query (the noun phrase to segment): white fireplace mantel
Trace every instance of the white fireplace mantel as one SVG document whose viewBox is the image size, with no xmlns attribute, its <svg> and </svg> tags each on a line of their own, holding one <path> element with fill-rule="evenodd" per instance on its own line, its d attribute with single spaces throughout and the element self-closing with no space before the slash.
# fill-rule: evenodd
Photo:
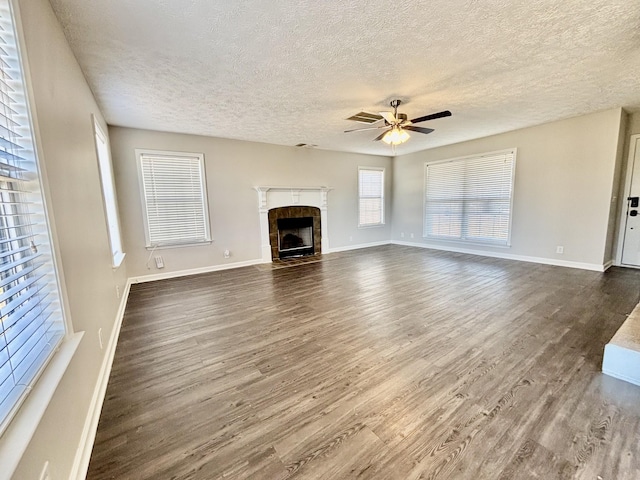
<svg viewBox="0 0 640 480">
<path fill-rule="evenodd" d="M 329 249 L 329 237 L 327 217 L 328 199 L 328 192 L 333 188 L 324 186 L 314 187 L 266 186 L 256 186 L 255 189 L 258 193 L 258 204 L 260 217 L 262 261 L 266 263 L 272 262 L 271 253 L 271 249 L 269 239 L 269 233 L 268 210 L 275 208 L 289 206 L 311 206 L 319 208 L 321 213 L 321 229 L 322 233 L 321 246 L 321 253 L 327 253 Z"/>
</svg>

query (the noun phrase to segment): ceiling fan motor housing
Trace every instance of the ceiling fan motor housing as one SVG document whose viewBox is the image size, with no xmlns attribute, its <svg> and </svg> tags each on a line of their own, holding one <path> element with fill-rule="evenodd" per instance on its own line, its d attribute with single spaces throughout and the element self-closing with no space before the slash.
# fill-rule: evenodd
<svg viewBox="0 0 640 480">
<path fill-rule="evenodd" d="M 407 121 L 408 117 L 407 118 L 407 114 L 401 113 L 397 113 L 395 116 L 396 120 L 395 125 L 399 125 L 402 124 Z M 386 126 L 391 126 L 392 124 L 393 123 L 389 123 L 385 118 L 384 122 Z"/>
</svg>

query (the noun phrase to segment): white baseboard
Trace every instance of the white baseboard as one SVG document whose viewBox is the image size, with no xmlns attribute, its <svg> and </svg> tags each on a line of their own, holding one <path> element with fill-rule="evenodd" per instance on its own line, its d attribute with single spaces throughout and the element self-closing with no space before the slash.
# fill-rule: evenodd
<svg viewBox="0 0 640 480">
<path fill-rule="evenodd" d="M 128 280 L 131 284 L 148 282 L 167 279 L 175 278 L 192 275 L 232 269 L 256 265 L 264 263 L 262 259 L 253 260 L 203 267 L 191 269 L 154 274 L 135 277 L 132 277 Z"/>
<path fill-rule="evenodd" d="M 74 460 L 74 461 L 69 479 L 85 480 L 93 447 L 110 374 L 113 362 L 131 285 L 131 279 L 129 279 L 126 284 L 122 295 L 120 304 L 112 330 L 96 384 L 78 448 Z"/>
<path fill-rule="evenodd" d="M 602 272 L 606 270 L 611 265 L 603 264 L 596 264 L 568 261 L 542 257 L 537 257 L 525 256 L 499 252 L 486 251 L 454 246 L 445 246 L 421 243 L 392 240 L 392 244 L 454 252 L 496 258 L 528 262 L 588 270 Z"/>
<path fill-rule="evenodd" d="M 328 253 L 335 253 L 353 250 L 373 247 L 377 246 L 388 245 L 392 243 L 389 239 L 384 241 L 374 242 L 363 244 L 351 245 L 333 248 L 328 249 Z"/>
<path fill-rule="evenodd" d="M 607 270 L 614 265 L 614 261 L 612 260 L 608 260 L 610 261 L 605 262 L 603 266 L 603 271 L 605 271 Z"/>
<path fill-rule="evenodd" d="M 182 270 L 163 273 L 146 275 L 135 277 L 131 277 L 129 280 L 131 284 L 148 282 L 167 279 L 225 270 L 250 266 L 267 263 L 271 263 L 271 261 L 266 262 L 262 259 L 255 259 L 246 261 L 203 267 L 192 269 Z M 334 253 L 372 247 L 391 244 L 391 241 L 387 240 L 388 241 L 373 242 L 365 244 L 352 245 L 334 248 L 330 248 L 327 253 Z"/>
</svg>

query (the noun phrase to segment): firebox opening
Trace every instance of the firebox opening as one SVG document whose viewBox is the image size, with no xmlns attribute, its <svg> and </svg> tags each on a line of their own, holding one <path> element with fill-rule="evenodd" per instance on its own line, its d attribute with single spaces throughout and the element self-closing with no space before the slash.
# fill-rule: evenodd
<svg viewBox="0 0 640 480">
<path fill-rule="evenodd" d="M 277 220 L 278 232 L 278 244 L 279 258 L 291 257 L 295 256 L 314 255 L 313 224 L 313 217 L 301 217 L 299 218 L 282 218 Z"/>
</svg>

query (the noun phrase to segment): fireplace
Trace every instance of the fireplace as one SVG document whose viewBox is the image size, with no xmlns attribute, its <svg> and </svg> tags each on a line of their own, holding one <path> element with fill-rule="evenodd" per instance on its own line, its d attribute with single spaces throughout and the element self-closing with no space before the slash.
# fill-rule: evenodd
<svg viewBox="0 0 640 480">
<path fill-rule="evenodd" d="M 324 186 L 315 187 L 311 186 L 256 186 L 255 189 L 258 193 L 258 202 L 260 225 L 262 261 L 267 263 L 280 258 L 277 220 L 281 218 L 298 218 L 311 217 L 313 221 L 313 233 L 312 242 L 314 256 L 330 252 L 330 244 L 327 213 L 328 205 L 328 193 L 333 188 Z"/>
<path fill-rule="evenodd" d="M 302 206 L 282 207 L 272 209 L 268 211 L 270 245 L 273 260 L 286 258 L 320 254 L 321 250 L 321 232 L 320 209 L 316 207 Z"/>
<path fill-rule="evenodd" d="M 279 258 L 283 258 L 297 256 L 314 255 L 313 232 L 313 217 L 302 217 L 300 218 L 281 218 L 277 220 L 278 236 L 278 244 Z"/>
</svg>

